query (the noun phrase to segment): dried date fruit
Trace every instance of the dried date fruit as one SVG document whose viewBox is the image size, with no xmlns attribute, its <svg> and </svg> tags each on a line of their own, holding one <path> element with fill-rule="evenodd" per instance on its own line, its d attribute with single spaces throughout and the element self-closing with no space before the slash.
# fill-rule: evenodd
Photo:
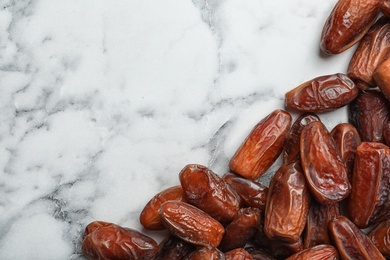
<svg viewBox="0 0 390 260">
<path fill-rule="evenodd" d="M 390 19 L 386 17 L 382 17 L 374 24 L 360 42 L 349 63 L 347 75 L 358 84 L 356 85 L 363 89 L 367 89 L 369 87 L 376 87 L 373 77 L 374 70 L 388 57 L 390 49 Z"/>
<path fill-rule="evenodd" d="M 87 226 L 82 245 L 82 252 L 88 259 L 93 260 L 137 259 L 152 259 L 158 254 L 158 245 L 153 239 L 135 230 L 123 227 L 110 223 L 97 221 L 91 223 Z"/>
<path fill-rule="evenodd" d="M 331 242 L 329 235 L 328 229 L 328 225 L 331 220 L 334 219 L 340 215 L 340 208 L 338 203 L 326 205 L 319 204 L 316 200 L 312 200 L 311 203 L 304 233 L 304 248 L 309 248 L 317 245 L 324 244 L 330 244 Z"/>
<path fill-rule="evenodd" d="M 292 243 L 299 239 L 304 229 L 309 208 L 309 202 L 310 200 L 309 191 L 306 185 L 305 178 L 300 165 L 299 161 L 288 164 L 283 164 L 275 174 L 272 179 L 270 185 L 266 208 L 264 224 L 264 231 L 268 238 L 272 240 L 277 239 Z"/>
<path fill-rule="evenodd" d="M 301 162 L 307 183 L 312 195 L 322 204 L 332 204 L 343 200 L 349 195 L 351 186 L 348 180 L 348 176 L 345 164 L 341 159 L 334 141 L 325 127 L 322 122 L 318 121 L 305 126 L 302 132 L 300 145 L 301 149 Z"/>
<path fill-rule="evenodd" d="M 383 137 L 386 145 L 389 146 L 390 142 L 390 121 L 387 121 L 383 126 Z"/>
<path fill-rule="evenodd" d="M 339 259 L 339 255 L 337 249 L 331 245 L 323 244 L 324 245 L 319 245 L 305 249 L 287 258 L 286 260 L 304 260 L 308 259 L 315 260 L 337 260 Z"/>
<path fill-rule="evenodd" d="M 178 201 L 168 201 L 163 203 L 159 211 L 160 216 L 164 224 L 172 234 L 188 242 L 196 245 L 217 247 L 221 241 L 225 231 L 223 226 L 219 222 L 203 211 L 189 204 Z"/>
<path fill-rule="evenodd" d="M 390 258 L 390 219 L 389 219 L 385 221 L 384 221 L 379 224 L 369 232 L 368 236 L 373 243 L 383 255 L 384 257 L 389 258 Z"/>
<path fill-rule="evenodd" d="M 255 233 L 257 228 L 260 224 L 261 218 L 260 210 L 256 208 L 242 208 L 238 213 L 235 219 L 230 223 L 226 226 L 224 235 L 221 243 L 219 248 L 225 252 L 237 248 L 245 246 L 248 241 L 252 238 Z"/>
<path fill-rule="evenodd" d="M 353 223 L 347 218 L 343 216 L 339 216 L 339 217 L 333 220 L 329 224 L 329 228 L 331 236 L 337 248 L 342 259 L 352 259 L 356 260 L 363 259 L 373 259 L 377 260 L 381 259 L 385 259 L 383 256 L 369 238 Z"/>
<path fill-rule="evenodd" d="M 254 127 L 249 135 L 242 144 L 230 161 L 229 166 L 232 171 L 248 179 L 254 180 L 260 177 L 276 160 L 282 151 L 291 123 L 292 119 L 291 115 L 285 111 L 281 110 L 275 110 L 263 119 Z"/>
<path fill-rule="evenodd" d="M 274 256 L 273 258 L 269 253 L 268 254 L 265 250 L 257 248 L 252 247 L 246 248 L 245 248 L 247 252 L 251 255 L 254 260 L 275 260 Z"/>
<path fill-rule="evenodd" d="M 380 9 L 383 14 L 388 17 L 390 17 L 390 0 L 381 0 Z"/>
<path fill-rule="evenodd" d="M 195 249 L 193 245 L 184 241 L 181 239 L 171 235 L 167 239 L 163 240 L 159 246 L 159 252 L 158 256 L 153 260 L 180 260 L 190 253 Z"/>
<path fill-rule="evenodd" d="M 332 136 L 335 142 L 339 152 L 342 160 L 345 164 L 348 172 L 348 179 L 351 180 L 354 165 L 354 161 L 356 150 L 358 146 L 361 142 L 360 137 L 358 133 L 356 128 L 351 124 L 347 123 L 340 123 L 333 128 L 331 132 L 331 136 Z"/>
<path fill-rule="evenodd" d="M 185 257 L 184 260 L 225 260 L 225 257 L 223 253 L 219 250 L 217 248 L 208 246 L 209 247 L 202 247 L 195 250 Z"/>
<path fill-rule="evenodd" d="M 374 23 L 380 12 L 379 8 L 380 0 L 339 0 L 334 7 L 331 13 L 327 19 L 324 25 L 321 36 L 320 45 L 321 50 L 329 54 L 337 54 L 342 52 L 349 48 L 360 40 Z"/>
<path fill-rule="evenodd" d="M 178 186 L 171 187 L 164 190 L 155 195 L 146 205 L 142 211 L 140 215 L 140 222 L 145 229 L 152 230 L 161 230 L 165 228 L 160 219 L 158 211 L 163 203 L 169 200 L 176 200 L 186 202 L 186 201 L 182 187 L 180 185 Z"/>
<path fill-rule="evenodd" d="M 183 168 L 179 175 L 180 182 L 188 202 L 209 214 L 218 221 L 223 222 L 231 222 L 237 214 L 240 207 L 240 198 L 233 188 L 229 185 L 219 176 L 203 165 L 191 164 Z"/>
<path fill-rule="evenodd" d="M 283 152 L 283 162 L 286 163 L 290 163 L 296 160 L 300 159 L 300 137 L 303 127 L 311 123 L 311 122 L 320 121 L 320 119 L 316 114 L 312 113 L 304 113 L 298 117 L 292 125 L 292 126 L 289 132 Z"/>
<path fill-rule="evenodd" d="M 285 95 L 285 106 L 289 108 L 304 112 L 323 112 L 336 109 L 346 105 L 356 98 L 359 92 L 359 91 L 354 82 L 346 75 L 339 73 L 337 74 L 328 75 L 317 77 L 304 83 L 289 91 Z"/>
<path fill-rule="evenodd" d="M 237 248 L 225 253 L 225 259 L 228 260 L 253 260 L 252 256 L 243 248 Z"/>
<path fill-rule="evenodd" d="M 371 90 L 360 93 L 357 99 L 351 102 L 349 110 L 349 119 L 351 123 L 355 126 L 361 138 L 361 141 L 368 142 L 384 142 L 383 132 L 383 128 L 385 124 L 389 121 L 389 114 L 390 112 L 389 103 L 382 93 L 378 91 L 374 90 Z"/>
<path fill-rule="evenodd" d="M 352 179 L 352 191 L 348 203 L 348 210 L 351 221 L 356 224 L 359 228 L 365 228 L 371 225 L 376 224 L 390 217 L 390 198 L 389 194 L 390 186 L 390 148 L 385 145 L 380 143 L 362 142 L 357 149 L 355 160 L 355 166 Z"/>
<path fill-rule="evenodd" d="M 225 180 L 237 193 L 241 198 L 245 206 L 250 207 L 254 207 L 265 211 L 266 200 L 267 196 L 268 188 L 259 182 L 247 179 L 244 178 L 236 174 L 228 172 L 223 176 L 223 180 Z"/>
<path fill-rule="evenodd" d="M 390 70 L 390 58 L 388 58 L 382 62 L 374 71 L 373 74 L 373 78 L 376 84 L 383 94 L 389 101 L 390 99 L 390 74 L 389 76 Z"/>
</svg>

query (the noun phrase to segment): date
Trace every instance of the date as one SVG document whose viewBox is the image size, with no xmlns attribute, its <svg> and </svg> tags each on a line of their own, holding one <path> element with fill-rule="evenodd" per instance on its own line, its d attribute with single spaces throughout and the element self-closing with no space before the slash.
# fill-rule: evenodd
<svg viewBox="0 0 390 260">
<path fill-rule="evenodd" d="M 237 248 L 225 253 L 225 259 L 228 260 L 253 260 L 253 257 L 243 248 Z"/>
<path fill-rule="evenodd" d="M 373 243 L 383 255 L 384 257 L 389 258 L 390 258 L 390 219 L 387 220 L 382 222 L 375 227 L 369 232 L 368 236 Z"/>
<path fill-rule="evenodd" d="M 390 69 L 390 58 L 387 58 L 374 70 L 373 74 L 373 78 L 376 84 L 383 94 L 387 99 L 388 100 L 390 100 L 390 75 L 389 77 Z"/>
<path fill-rule="evenodd" d="M 194 245 L 184 241 L 181 239 L 171 235 L 167 239 L 163 240 L 159 246 L 159 252 L 158 256 L 153 260 L 181 260 L 195 249 Z"/>
<path fill-rule="evenodd" d="M 107 222 L 96 221 L 89 224 L 86 228 L 82 245 L 82 252 L 89 260 L 103 260 L 126 259 L 152 259 L 158 254 L 158 244 L 151 238 L 133 229 L 126 228 Z"/>
<path fill-rule="evenodd" d="M 348 210 L 350 218 L 359 228 L 365 228 L 371 225 L 376 224 L 390 217 L 390 199 L 389 195 L 390 185 L 390 148 L 385 145 L 380 143 L 362 142 L 357 149 L 355 161 L 355 166 L 352 181 L 352 190 L 348 204 Z"/>
<path fill-rule="evenodd" d="M 285 107 L 293 109 L 303 112 L 324 112 L 345 106 L 357 97 L 359 90 L 353 81 L 346 75 L 340 73 L 336 74 L 328 75 L 317 77 L 304 83 L 289 91 L 285 95 Z"/>
<path fill-rule="evenodd" d="M 331 245 L 325 244 L 321 245 L 319 245 L 305 249 L 287 258 L 286 260 L 304 260 L 308 259 L 315 260 L 321 260 L 325 259 L 330 260 L 337 260 L 339 259 L 339 255 L 337 249 Z"/>
<path fill-rule="evenodd" d="M 267 171 L 269 167 L 274 163 L 281 153 L 291 124 L 292 118 L 288 112 L 281 110 L 275 110 L 259 122 L 254 128 L 231 159 L 229 165 L 230 169 L 234 172 L 248 179 L 254 180 L 258 178 Z"/>
<path fill-rule="evenodd" d="M 225 258 L 224 253 L 217 249 L 218 248 L 207 246 L 209 247 L 201 247 L 195 250 L 185 257 L 184 260 L 206 260 L 204 259 L 211 260 L 225 260 Z"/>
<path fill-rule="evenodd" d="M 318 121 L 305 126 L 302 132 L 300 145 L 301 149 L 301 162 L 307 183 L 312 195 L 322 204 L 332 204 L 343 200 L 350 194 L 351 188 L 346 167 L 344 163 L 341 159 L 335 143 L 330 134 L 322 122 Z"/>
<path fill-rule="evenodd" d="M 172 234 L 188 242 L 196 245 L 218 247 L 225 231 L 223 226 L 219 222 L 203 211 L 189 204 L 178 201 L 168 201 L 163 203 L 159 211 L 159 213 L 163 223 Z"/>
<path fill-rule="evenodd" d="M 380 9 L 381 11 L 385 16 L 390 17 L 390 0 L 382 0 L 380 5 Z"/>
</svg>

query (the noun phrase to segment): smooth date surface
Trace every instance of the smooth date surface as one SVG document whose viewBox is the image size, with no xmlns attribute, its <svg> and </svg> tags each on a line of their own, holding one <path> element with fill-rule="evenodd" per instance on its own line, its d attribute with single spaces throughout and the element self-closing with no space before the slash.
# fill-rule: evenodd
<svg viewBox="0 0 390 260">
<path fill-rule="evenodd" d="M 389 258 L 390 258 L 390 219 L 387 220 L 382 222 L 369 232 L 368 236 L 374 244 L 379 250 L 383 255 L 384 257 Z"/>
<path fill-rule="evenodd" d="M 321 244 L 323 245 L 319 245 L 312 247 L 308 248 L 297 253 L 287 258 L 286 260 L 305 260 L 309 259 L 314 260 L 337 260 L 339 259 L 339 255 L 337 249 L 331 245 L 325 244 Z"/>
</svg>

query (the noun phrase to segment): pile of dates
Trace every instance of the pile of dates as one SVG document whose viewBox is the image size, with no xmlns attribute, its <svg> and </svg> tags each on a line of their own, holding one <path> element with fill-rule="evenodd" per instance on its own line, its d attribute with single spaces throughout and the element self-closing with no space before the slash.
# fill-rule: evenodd
<svg viewBox="0 0 390 260">
<path fill-rule="evenodd" d="M 325 24 L 321 37 L 320 47 L 325 53 L 334 54 L 341 53 L 355 44 L 359 44 L 350 62 L 347 73 L 321 76 L 308 81 L 287 92 L 285 96 L 286 110 L 276 109 L 260 121 L 252 130 L 231 159 L 229 165 L 230 171 L 220 176 L 207 167 L 196 164 L 186 165 L 179 174 L 180 185 L 168 188 L 155 195 L 146 205 L 140 215 L 140 222 L 146 230 L 168 230 L 170 235 L 158 245 L 156 241 L 136 230 L 110 223 L 99 221 L 92 222 L 86 227 L 82 244 L 83 254 L 89 259 L 157 259 L 290 259 L 390 259 L 390 102 L 390 17 L 390 1 L 380 0 L 339 0 Z M 333 129 L 327 129 L 317 114 L 336 109 L 348 105 L 349 122 L 336 125 Z M 257 179 L 266 172 L 280 156 L 283 162 L 272 178 L 268 188 Z M 295 121 L 290 113 L 297 113 Z"/>
</svg>

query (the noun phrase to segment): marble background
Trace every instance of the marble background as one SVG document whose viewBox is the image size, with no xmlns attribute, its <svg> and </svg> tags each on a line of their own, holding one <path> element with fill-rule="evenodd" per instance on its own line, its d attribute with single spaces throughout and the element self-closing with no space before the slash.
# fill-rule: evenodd
<svg viewBox="0 0 390 260">
<path fill-rule="evenodd" d="M 327 58 L 319 52 L 319 39 L 322 26 L 337 0 L 114 0 L 0 0 L 0 248 L 0 259 L 83 259 L 80 249 L 82 234 L 86 225 L 93 220 L 109 221 L 142 231 L 137 217 L 147 201 L 160 190 L 179 183 L 178 174 L 187 163 L 198 163 L 208 166 L 220 175 L 226 172 L 229 159 L 255 124 L 276 108 L 283 108 L 285 92 L 303 82 L 317 76 L 345 71 L 353 50 Z M 329 128 L 347 119 L 345 109 L 319 115 Z M 277 167 L 277 162 L 262 180 L 266 183 Z M 146 233 L 158 239 L 165 234 Z"/>
</svg>

